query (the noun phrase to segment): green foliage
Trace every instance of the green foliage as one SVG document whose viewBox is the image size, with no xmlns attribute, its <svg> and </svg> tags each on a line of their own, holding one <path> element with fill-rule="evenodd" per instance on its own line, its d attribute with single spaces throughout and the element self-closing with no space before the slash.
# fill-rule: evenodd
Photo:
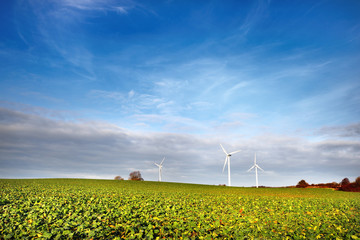
<svg viewBox="0 0 360 240">
<path fill-rule="evenodd" d="M 193 239 L 315 239 L 356 239 L 360 237 L 360 193 L 339 192 L 327 189 L 304 189 L 270 188 L 256 189 L 156 182 L 63 179 L 46 179 L 44 180 L 0 180 L 0 239 L 31 239 L 35 238 L 48 239 L 154 239 L 158 238 Z"/>
</svg>

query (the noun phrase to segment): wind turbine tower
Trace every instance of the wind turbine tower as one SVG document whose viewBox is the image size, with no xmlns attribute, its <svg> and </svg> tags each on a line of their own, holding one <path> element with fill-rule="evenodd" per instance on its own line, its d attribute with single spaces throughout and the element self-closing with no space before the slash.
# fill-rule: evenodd
<svg viewBox="0 0 360 240">
<path fill-rule="evenodd" d="M 223 146 L 220 143 L 220 145 L 226 156 L 224 164 L 223 171 L 223 173 L 226 165 L 227 163 L 228 167 L 228 186 L 231 186 L 231 182 L 230 167 L 230 158 L 232 155 L 233 154 L 240 152 L 241 150 L 236 151 L 229 153 L 227 153 Z"/>
<path fill-rule="evenodd" d="M 162 180 L 161 176 L 162 178 L 162 165 L 165 159 L 165 156 L 160 164 L 154 163 L 157 167 L 158 166 L 159 169 L 158 170 L 159 178 L 158 176 L 158 181 L 161 182 Z"/>
<path fill-rule="evenodd" d="M 257 170 L 259 169 L 263 171 L 265 171 L 257 165 L 256 160 L 256 152 L 255 154 L 254 160 L 254 164 L 248 171 L 248 172 L 255 168 L 256 182 L 256 188 L 258 188 L 258 172 Z"/>
</svg>

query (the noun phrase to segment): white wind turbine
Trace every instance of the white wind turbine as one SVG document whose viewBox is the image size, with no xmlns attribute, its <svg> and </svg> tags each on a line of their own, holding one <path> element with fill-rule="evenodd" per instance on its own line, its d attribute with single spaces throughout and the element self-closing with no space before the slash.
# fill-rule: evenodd
<svg viewBox="0 0 360 240">
<path fill-rule="evenodd" d="M 225 162 L 224 161 L 223 173 L 226 165 L 227 163 L 228 165 L 228 186 L 231 186 L 231 182 L 230 167 L 230 159 L 231 155 L 241 151 L 241 150 L 236 151 L 229 153 L 227 153 L 223 146 L 220 143 L 220 145 L 222 149 L 226 155 Z"/>
<path fill-rule="evenodd" d="M 157 167 L 158 165 L 159 171 L 159 176 L 158 181 L 162 181 L 161 177 L 162 173 L 162 165 L 165 159 L 165 156 L 160 164 L 154 163 Z"/>
<path fill-rule="evenodd" d="M 258 188 L 258 173 L 257 169 L 259 169 L 263 171 L 265 171 L 257 165 L 256 160 L 256 152 L 255 154 L 254 160 L 254 164 L 248 171 L 248 172 L 252 170 L 254 168 L 255 168 L 256 182 L 256 188 Z"/>
</svg>

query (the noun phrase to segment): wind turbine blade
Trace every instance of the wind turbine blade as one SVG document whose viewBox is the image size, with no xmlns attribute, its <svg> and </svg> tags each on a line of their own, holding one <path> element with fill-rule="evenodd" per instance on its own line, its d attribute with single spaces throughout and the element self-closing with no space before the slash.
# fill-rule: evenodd
<svg viewBox="0 0 360 240">
<path fill-rule="evenodd" d="M 264 171 L 262 168 L 257 165 L 257 166 L 260 170 Z"/>
<path fill-rule="evenodd" d="M 254 159 L 254 164 L 256 164 L 256 154 L 255 152 Z"/>
<path fill-rule="evenodd" d="M 165 159 L 165 156 L 160 164 L 161 165 L 162 165 Z"/>
<path fill-rule="evenodd" d="M 228 160 L 228 156 L 226 156 L 223 168 L 223 172 L 222 170 L 223 173 Z"/>
<path fill-rule="evenodd" d="M 248 172 L 252 170 L 255 166 L 256 165 L 252 166 L 249 170 L 246 171 Z"/>
<path fill-rule="evenodd" d="M 221 147 L 225 154 L 228 155 L 228 154 L 222 145 L 220 144 Z"/>
<path fill-rule="evenodd" d="M 237 151 L 231 152 L 230 155 L 237 153 L 243 150 L 239 150 Z"/>
</svg>

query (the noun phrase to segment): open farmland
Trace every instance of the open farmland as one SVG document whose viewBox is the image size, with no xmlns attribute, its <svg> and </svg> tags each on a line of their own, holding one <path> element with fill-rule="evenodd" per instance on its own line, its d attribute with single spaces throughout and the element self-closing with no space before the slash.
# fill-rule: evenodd
<svg viewBox="0 0 360 240">
<path fill-rule="evenodd" d="M 205 239 L 219 238 L 228 239 L 254 238 L 273 239 L 291 238 L 302 239 L 355 239 L 360 238 L 360 193 L 339 192 L 327 189 L 247 188 L 225 187 L 189 184 L 103 180 L 57 179 L 27 180 L 2 180 L 0 182 L 0 239 L 33 239 L 37 238 L 58 239 L 80 238 L 85 239 L 142 239 L 146 238 Z"/>
</svg>

